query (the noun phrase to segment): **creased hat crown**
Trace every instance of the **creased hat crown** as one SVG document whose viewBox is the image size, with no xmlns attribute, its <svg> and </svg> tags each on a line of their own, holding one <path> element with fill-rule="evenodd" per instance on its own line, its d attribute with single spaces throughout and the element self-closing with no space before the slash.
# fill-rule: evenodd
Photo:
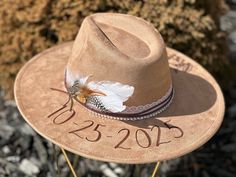
<svg viewBox="0 0 236 177">
<path fill-rule="evenodd" d="M 171 79 L 167 57 L 166 48 L 162 38 L 158 31 L 150 24 L 142 19 L 130 15 L 107 13 L 99 13 L 86 17 L 84 20 L 74 43 L 67 67 L 73 75 L 81 74 L 85 76 L 92 75 L 88 80 L 99 81 L 112 81 L 130 85 L 134 87 L 134 93 L 130 99 L 126 103 L 127 106 L 138 106 L 152 103 L 163 97 L 167 92 L 171 86 Z"/>
</svg>

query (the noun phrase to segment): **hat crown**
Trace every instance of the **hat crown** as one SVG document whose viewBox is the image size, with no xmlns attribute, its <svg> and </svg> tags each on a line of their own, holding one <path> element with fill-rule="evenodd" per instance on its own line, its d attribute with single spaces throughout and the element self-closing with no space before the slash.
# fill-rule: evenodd
<svg viewBox="0 0 236 177">
<path fill-rule="evenodd" d="M 92 75 L 89 80 L 98 81 L 112 81 L 130 85 L 134 87 L 134 93 L 126 103 L 127 106 L 136 106 L 149 104 L 158 100 L 166 94 L 171 85 L 171 79 L 167 57 L 166 48 L 162 38 L 158 31 L 150 24 L 144 20 L 130 15 L 107 13 L 98 13 L 85 18 L 82 24 L 72 48 L 68 63 L 68 67 L 72 74 L 77 75 L 79 73 L 85 76 Z"/>
</svg>

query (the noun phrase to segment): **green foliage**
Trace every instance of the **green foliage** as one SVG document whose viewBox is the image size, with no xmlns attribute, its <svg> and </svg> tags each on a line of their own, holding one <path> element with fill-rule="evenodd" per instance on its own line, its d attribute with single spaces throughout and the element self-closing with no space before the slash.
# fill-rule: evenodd
<svg viewBox="0 0 236 177">
<path fill-rule="evenodd" d="M 161 33 L 167 45 L 181 51 L 198 61 L 217 77 L 219 81 L 224 81 L 228 77 L 227 50 L 225 40 L 225 34 L 218 29 L 217 22 L 217 18 L 213 20 L 208 12 L 209 6 L 202 0 L 198 1 L 192 0 L 150 0 L 146 1 L 124 0 L 65 0 L 13 0 L 0 0 L 0 83 L 3 89 L 6 90 L 6 95 L 11 98 L 12 92 L 13 82 L 17 72 L 28 59 L 47 48 L 63 42 L 73 40 L 77 33 L 80 25 L 82 21 L 87 15 L 98 12 L 115 12 L 126 13 L 139 16 L 151 22 Z M 212 3 L 211 9 L 218 9 L 219 3 Z M 219 16 L 219 11 L 216 10 L 215 18 Z"/>
</svg>

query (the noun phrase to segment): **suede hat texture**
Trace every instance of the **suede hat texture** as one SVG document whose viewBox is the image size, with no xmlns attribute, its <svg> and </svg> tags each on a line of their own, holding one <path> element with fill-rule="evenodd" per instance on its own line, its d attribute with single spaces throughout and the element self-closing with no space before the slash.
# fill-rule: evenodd
<svg viewBox="0 0 236 177">
<path fill-rule="evenodd" d="M 194 150 L 204 144 L 213 136 L 220 126 L 224 115 L 224 99 L 220 87 L 212 76 L 201 66 L 192 59 L 173 49 L 166 47 L 161 35 L 151 24 L 140 18 L 129 15 L 112 13 L 98 13 L 89 16 L 84 19 L 75 41 L 62 44 L 46 50 L 32 58 L 20 71 L 17 76 L 14 89 L 15 99 L 20 112 L 24 118 L 40 135 L 69 151 L 82 156 L 99 160 L 122 163 L 146 163 L 169 159 L 181 156 Z"/>
</svg>

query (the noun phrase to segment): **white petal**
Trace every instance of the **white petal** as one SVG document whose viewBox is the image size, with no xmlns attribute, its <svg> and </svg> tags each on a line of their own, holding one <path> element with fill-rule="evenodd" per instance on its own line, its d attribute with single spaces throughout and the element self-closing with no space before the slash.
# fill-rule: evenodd
<svg viewBox="0 0 236 177">
<path fill-rule="evenodd" d="M 85 85 L 87 81 L 90 76 L 86 76 L 86 77 L 79 78 L 79 82 L 81 85 Z"/>
<path fill-rule="evenodd" d="M 77 79 L 75 77 L 69 69 L 70 68 L 66 67 L 65 72 L 66 82 L 68 86 L 71 86 L 75 83 L 73 82 Z"/>
<path fill-rule="evenodd" d="M 80 81 L 78 82 L 82 85 L 85 85 L 86 83 L 86 82 L 90 76 L 82 77 L 78 72 L 77 75 L 72 75 L 74 74 L 70 71 L 69 67 L 66 67 L 66 71 L 65 69 L 66 75 L 66 84 L 67 82 L 68 86 L 72 86 L 73 85 L 75 81 Z"/>
<path fill-rule="evenodd" d="M 126 107 L 127 106 L 123 105 L 123 102 L 127 101 L 129 97 L 133 94 L 134 90 L 134 87 L 127 85 L 122 84 L 117 82 L 104 81 L 100 82 L 95 82 L 91 81 L 93 82 L 89 82 L 87 86 L 91 89 L 97 91 L 104 93 L 107 96 L 97 96 L 104 106 L 107 109 L 112 112 L 119 112 L 123 111 Z"/>
<path fill-rule="evenodd" d="M 107 110 L 108 110 L 115 113 L 120 112 L 124 110 L 125 110 L 126 106 L 124 104 L 123 106 L 123 101 L 119 99 L 120 98 L 115 95 L 110 95 L 108 96 L 97 96 Z"/>
<path fill-rule="evenodd" d="M 132 95 L 134 91 L 134 87 L 132 86 L 122 84 L 117 82 L 103 81 L 101 82 L 90 82 L 88 83 L 88 87 L 94 90 L 97 90 L 101 92 L 106 94 L 107 95 L 111 95 L 113 94 L 119 97 L 119 99 L 123 101 L 123 102 L 127 101 L 130 96 L 132 96 Z"/>
</svg>

